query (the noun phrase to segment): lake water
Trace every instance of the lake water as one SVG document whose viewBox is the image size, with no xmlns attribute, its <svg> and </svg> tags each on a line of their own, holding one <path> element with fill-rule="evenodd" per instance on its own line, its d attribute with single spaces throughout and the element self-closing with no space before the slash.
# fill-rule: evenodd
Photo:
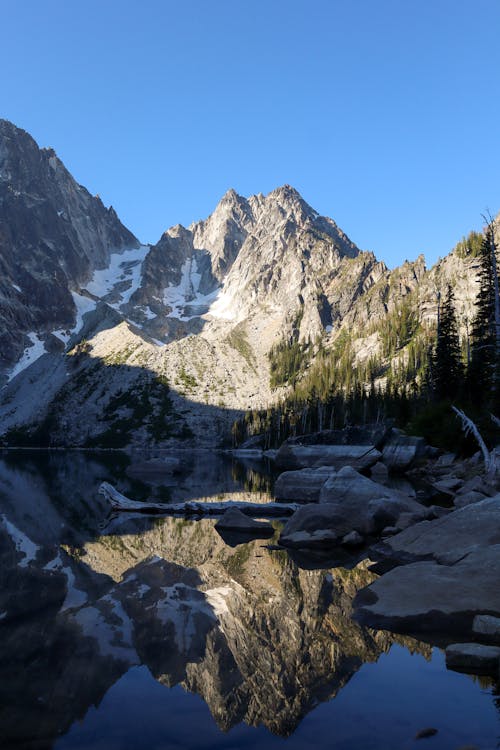
<svg viewBox="0 0 500 750">
<path fill-rule="evenodd" d="M 4 452 L 0 455 L 0 747 L 35 750 L 136 750 L 272 748 L 287 750 L 400 750 L 405 748 L 456 749 L 469 745 L 485 750 L 499 747 L 500 725 L 498 689 L 487 680 L 447 671 L 442 650 L 404 636 L 363 628 L 352 619 L 352 601 L 357 591 L 374 579 L 365 560 L 344 560 L 343 565 L 293 558 L 262 539 L 240 544 L 232 537 L 221 538 L 212 521 L 123 516 L 112 518 L 97 488 L 104 479 L 135 499 L 173 500 L 234 497 L 265 501 L 272 497 L 272 477 L 263 466 L 252 466 L 212 453 L 182 454 L 183 472 L 149 483 L 128 477 L 129 458 L 120 453 Z M 439 731 L 432 738 L 416 739 L 416 733 L 431 726 Z"/>
</svg>

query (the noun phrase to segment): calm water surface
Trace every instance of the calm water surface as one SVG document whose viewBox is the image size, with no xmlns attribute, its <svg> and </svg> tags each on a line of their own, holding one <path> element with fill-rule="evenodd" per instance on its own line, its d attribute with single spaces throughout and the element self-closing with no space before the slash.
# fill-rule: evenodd
<svg viewBox="0 0 500 750">
<path fill-rule="evenodd" d="M 266 540 L 244 541 L 218 535 L 213 520 L 192 521 L 170 518 L 111 517 L 97 487 L 105 479 L 136 499 L 151 497 L 163 500 L 234 497 L 265 501 L 271 498 L 272 480 L 265 467 L 246 465 L 212 453 L 182 454 L 182 471 L 146 482 L 128 476 L 130 459 L 122 454 L 6 452 L 0 455 L 0 747 L 36 750 L 254 748 L 365 750 L 419 748 L 454 750 L 469 744 L 482 749 L 499 747 L 500 727 L 498 689 L 486 680 L 446 671 L 442 650 L 405 636 L 363 628 L 351 619 L 353 596 L 373 579 L 366 560 L 343 559 L 342 564 L 292 559 L 286 552 L 268 549 Z M 415 734 L 428 726 L 439 730 L 433 738 L 415 740 Z"/>
</svg>

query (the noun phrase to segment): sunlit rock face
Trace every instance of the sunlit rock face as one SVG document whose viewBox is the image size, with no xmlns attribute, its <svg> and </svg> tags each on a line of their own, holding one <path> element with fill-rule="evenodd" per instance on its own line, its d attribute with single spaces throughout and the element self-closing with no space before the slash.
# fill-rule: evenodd
<svg viewBox="0 0 500 750">
<path fill-rule="evenodd" d="M 5 120 L 0 121 L 0 371 L 14 363 L 29 343 L 27 333 L 38 334 L 43 338 L 53 330 L 73 328 L 77 311 L 70 291 L 76 290 L 90 278 L 94 269 L 107 267 L 111 252 L 138 246 L 138 241 L 120 222 L 114 210 L 105 208 L 99 197 L 92 197 L 85 188 L 77 184 L 52 149 L 40 149 L 29 134 Z"/>
</svg>

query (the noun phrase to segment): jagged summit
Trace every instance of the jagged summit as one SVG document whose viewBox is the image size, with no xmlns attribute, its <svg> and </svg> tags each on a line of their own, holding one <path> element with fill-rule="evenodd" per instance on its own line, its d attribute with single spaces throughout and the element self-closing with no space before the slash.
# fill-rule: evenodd
<svg viewBox="0 0 500 750">
<path fill-rule="evenodd" d="M 71 329 L 79 318 L 71 291 L 76 291 L 91 278 L 95 269 L 107 267 L 112 252 L 139 246 L 138 240 L 122 225 L 113 208 L 107 209 L 101 201 L 76 182 L 52 149 L 41 149 L 29 134 L 6 120 L 0 120 L 0 370 L 14 363 L 30 343 L 43 353 L 45 338 L 55 330 Z M 61 345 L 61 340 L 54 339 L 48 342 L 49 347 Z"/>
</svg>

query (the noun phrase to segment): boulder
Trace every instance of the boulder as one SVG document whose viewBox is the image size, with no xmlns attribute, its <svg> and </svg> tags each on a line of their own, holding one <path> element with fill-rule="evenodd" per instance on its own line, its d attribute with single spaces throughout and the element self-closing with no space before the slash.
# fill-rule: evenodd
<svg viewBox="0 0 500 750">
<path fill-rule="evenodd" d="M 399 501 L 405 505 L 405 510 L 419 510 L 423 507 L 416 501 L 386 486 L 380 484 L 362 475 L 352 467 L 346 466 L 326 480 L 322 487 L 319 499 L 320 503 L 342 503 L 348 500 L 357 500 L 367 503 L 376 498 L 388 498 L 395 501 Z"/>
<path fill-rule="evenodd" d="M 432 521 L 424 520 L 390 539 L 389 546 L 395 558 L 402 554 L 404 560 L 433 558 L 440 562 L 451 564 L 462 558 L 470 552 L 477 549 L 500 544 L 500 494 L 492 498 L 488 498 L 457 510 L 441 518 Z"/>
<path fill-rule="evenodd" d="M 485 499 L 486 495 L 474 490 L 461 494 L 458 494 L 454 499 L 454 506 L 457 508 L 461 508 L 471 504 L 479 502 Z"/>
<path fill-rule="evenodd" d="M 477 615 L 474 619 L 472 629 L 473 633 L 480 638 L 495 643 L 500 643 L 500 618 L 487 615 Z"/>
<path fill-rule="evenodd" d="M 379 553 L 385 552 L 385 566 L 403 563 L 398 567 L 393 567 L 359 595 L 356 602 L 360 618 L 366 623 L 373 626 L 403 631 L 444 631 L 472 635 L 473 620 L 476 615 L 500 616 L 500 588 L 498 584 L 500 573 L 500 495 L 464 507 L 436 520 L 421 522 L 398 534 L 384 540 L 384 547 L 379 547 Z"/>
<path fill-rule="evenodd" d="M 236 508 L 229 508 L 215 524 L 215 528 L 219 530 L 243 532 L 247 534 L 250 533 L 262 534 L 272 536 L 275 530 L 269 522 L 260 522 L 253 519 L 246 515 Z"/>
<path fill-rule="evenodd" d="M 329 466 L 335 469 L 339 469 L 346 465 L 362 470 L 369 468 L 380 459 L 381 454 L 374 446 L 358 445 L 309 445 L 291 444 L 287 442 L 281 446 L 276 455 L 275 462 L 278 467 L 293 470 L 293 469 L 310 468 Z"/>
<path fill-rule="evenodd" d="M 385 527 L 395 524 L 402 512 L 421 513 L 420 518 L 428 511 L 411 498 L 406 498 L 363 476 L 350 467 L 345 467 L 325 482 L 321 490 L 319 504 L 310 504 L 298 509 L 284 527 L 279 541 L 283 546 L 310 547 L 339 544 L 346 535 L 353 531 L 363 536 L 377 534 Z"/>
<path fill-rule="evenodd" d="M 311 548 L 333 546 L 353 530 L 352 519 L 338 511 L 337 507 L 332 504 L 326 505 L 310 504 L 298 509 L 285 525 L 278 542 L 283 546 L 295 548 Z M 362 528 L 362 533 L 369 533 L 368 528 Z"/>
<path fill-rule="evenodd" d="M 319 500 L 320 491 L 323 485 L 331 476 L 335 474 L 335 470 L 331 466 L 312 469 L 303 469 L 294 471 L 290 471 L 280 474 L 275 483 L 274 492 L 276 499 L 283 500 L 292 500 L 314 502 Z"/>
<path fill-rule="evenodd" d="M 408 436 L 393 430 L 390 437 L 382 448 L 382 461 L 387 467 L 389 471 L 398 472 L 407 471 L 416 460 L 424 457 L 426 453 L 426 444 L 424 438 L 413 436 Z"/>
<path fill-rule="evenodd" d="M 398 632 L 459 634 L 471 638 L 473 618 L 478 614 L 486 613 L 495 615 L 500 613 L 500 588 L 498 584 L 500 573 L 500 544 L 472 551 L 453 565 L 440 564 L 433 560 L 406 564 L 388 571 L 372 584 L 357 594 L 355 601 L 356 617 L 368 626 L 392 630 Z M 389 544 L 398 538 L 394 537 L 389 540 Z"/>
<path fill-rule="evenodd" d="M 435 488 L 441 491 L 448 492 L 454 492 L 458 491 L 460 487 L 464 484 L 462 479 L 452 475 L 445 477 L 434 483 Z"/>
<path fill-rule="evenodd" d="M 474 643 L 459 643 L 449 645 L 445 652 L 447 668 L 457 671 L 477 674 L 482 673 L 498 676 L 500 661 L 500 647 L 490 646 Z"/>
</svg>

